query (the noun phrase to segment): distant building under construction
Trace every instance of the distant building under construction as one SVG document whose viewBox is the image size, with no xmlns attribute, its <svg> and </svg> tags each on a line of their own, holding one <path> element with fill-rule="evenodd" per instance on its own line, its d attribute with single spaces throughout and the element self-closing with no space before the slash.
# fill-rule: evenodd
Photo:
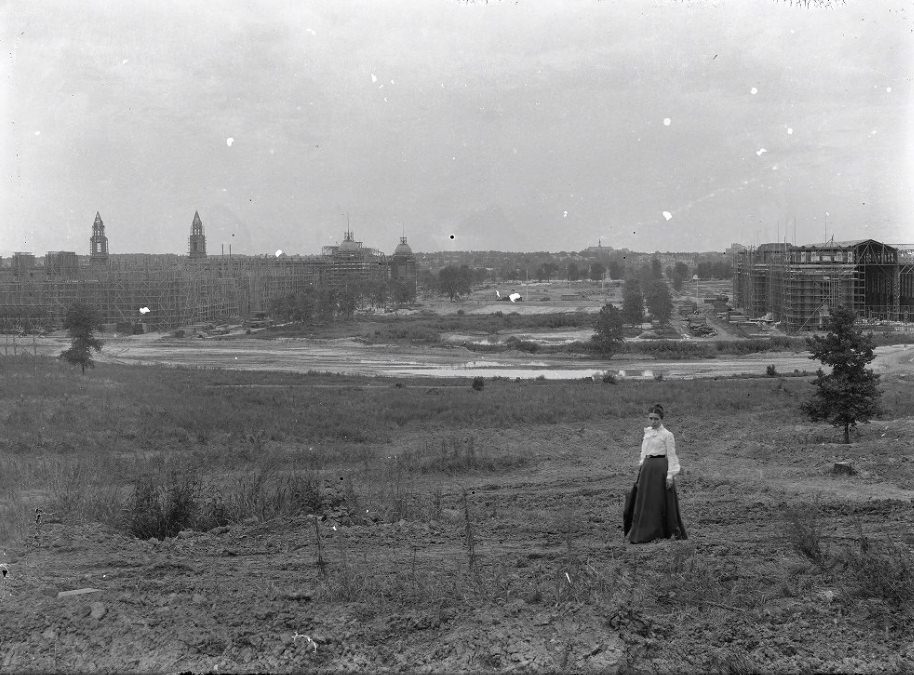
<svg viewBox="0 0 914 675">
<path fill-rule="evenodd" d="M 391 257 L 361 244 L 348 229 L 340 245 L 324 247 L 321 255 L 291 256 L 283 254 L 256 256 L 207 256 L 203 220 L 195 212 L 188 241 L 188 254 L 110 254 L 104 224 L 98 212 L 93 223 L 88 257 L 65 251 L 48 252 L 41 266 L 32 253 L 15 253 L 9 261 L 0 261 L 0 331 L 46 330 L 60 327 L 68 306 L 81 300 L 98 311 L 104 324 L 144 323 L 153 328 L 163 329 L 200 323 L 237 321 L 268 310 L 273 299 L 319 288 L 333 288 L 371 298 L 376 303 L 380 297 L 402 302 L 415 299 L 417 278 L 416 258 L 403 236 Z"/>
<path fill-rule="evenodd" d="M 864 319 L 907 322 L 914 321 L 914 246 L 886 244 L 870 239 L 795 246 L 785 243 L 771 243 L 736 251 L 735 256 L 733 290 L 735 304 L 744 309 L 750 318 L 768 317 L 781 322 L 781 327 L 788 332 L 818 329 L 824 324 L 832 309 L 841 306 L 851 309 Z"/>
</svg>

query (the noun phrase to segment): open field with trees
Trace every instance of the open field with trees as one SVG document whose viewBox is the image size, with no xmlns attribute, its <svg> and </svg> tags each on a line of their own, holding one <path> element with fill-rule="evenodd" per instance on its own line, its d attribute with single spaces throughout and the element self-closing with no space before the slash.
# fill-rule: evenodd
<svg viewBox="0 0 914 675">
<path fill-rule="evenodd" d="M 5 626 L 0 661 L 7 670 L 143 670 L 298 671 L 312 669 L 504 670 L 508 669 L 726 672 L 779 671 L 897 671 L 914 669 L 911 590 L 914 586 L 914 470 L 912 389 L 904 377 L 881 377 L 883 415 L 853 431 L 847 446 L 841 429 L 809 421 L 800 406 L 813 393 L 812 377 L 603 382 L 412 380 L 120 366 L 100 361 L 84 375 L 58 359 L 1 358 L 0 561 L 5 567 L 0 594 Z M 662 400 L 685 468 L 678 487 L 689 539 L 634 546 L 622 544 L 622 501 L 635 476 L 645 410 Z M 58 597 L 59 592 L 88 588 L 84 595 Z"/>
</svg>

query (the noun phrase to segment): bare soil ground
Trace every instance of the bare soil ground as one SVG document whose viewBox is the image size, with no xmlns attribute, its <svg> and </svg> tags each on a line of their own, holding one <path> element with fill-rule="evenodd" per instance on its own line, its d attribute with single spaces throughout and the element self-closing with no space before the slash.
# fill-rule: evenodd
<svg viewBox="0 0 914 675">
<path fill-rule="evenodd" d="M 836 445 L 840 432 L 805 422 L 796 412 L 802 383 L 761 379 L 758 383 L 708 383 L 708 401 L 742 397 L 715 408 L 683 400 L 665 422 L 677 437 L 684 472 L 678 486 L 689 539 L 632 546 L 622 542 L 621 512 L 624 496 L 634 479 L 643 420 L 634 413 L 578 418 L 582 407 L 602 400 L 607 410 L 634 400 L 633 411 L 654 398 L 679 399 L 697 383 L 631 383 L 624 385 L 489 385 L 481 392 L 432 385 L 423 394 L 430 421 L 389 427 L 389 441 L 325 447 L 322 462 L 309 467 L 322 480 L 322 507 L 317 514 L 256 518 L 158 541 L 136 539 L 120 528 L 49 512 L 0 548 L 6 574 L 0 581 L 0 666 L 4 671 L 269 672 L 405 671 L 806 672 L 898 672 L 914 670 L 914 631 L 909 599 L 914 557 L 914 419 L 910 415 L 911 391 L 889 382 L 889 416 L 862 428 L 852 445 Z M 536 422 L 507 408 L 500 424 L 447 421 L 432 410 L 462 407 L 470 393 L 480 405 L 503 406 L 508 396 L 530 399 L 533 392 L 554 400 Z M 51 461 L 55 441 L 50 429 L 36 448 L 3 451 L 6 462 Z M 262 455 L 293 453 L 310 441 L 279 436 L 256 447 Z M 244 439 L 229 434 L 206 439 L 204 452 L 229 456 Z M 221 375 L 216 396 L 231 398 L 246 374 Z M 23 402 L 4 397 L 0 416 L 13 426 Z M 212 464 L 211 472 L 231 486 L 239 469 Z M 347 384 L 354 412 L 372 391 Z M 171 425 L 172 403 L 147 411 Z M 125 418 L 131 419 L 132 392 L 119 388 Z M 850 460 L 857 474 L 834 475 L 833 464 Z M 249 400 L 286 410 L 274 393 Z M 104 452 L 130 452 L 130 433 Z M 99 366 L 99 376 L 116 383 L 122 373 Z M 892 552 L 894 558 L 861 558 L 863 550 Z M 191 441 L 173 446 L 164 457 L 193 450 Z M 866 581 L 881 575 L 891 582 L 880 587 Z M 59 593 L 88 588 L 91 592 L 62 598 Z M 811 542 L 817 559 L 800 551 Z M 390 397 L 406 396 L 388 383 Z M 862 573 L 853 563 L 870 561 Z"/>
</svg>

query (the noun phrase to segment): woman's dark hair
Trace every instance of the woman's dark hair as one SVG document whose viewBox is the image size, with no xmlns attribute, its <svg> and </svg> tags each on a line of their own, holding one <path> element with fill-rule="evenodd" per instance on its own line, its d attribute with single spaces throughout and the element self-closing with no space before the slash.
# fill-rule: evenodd
<svg viewBox="0 0 914 675">
<path fill-rule="evenodd" d="M 649 413 L 653 413 L 658 415 L 662 420 L 664 417 L 664 410 L 662 404 L 656 403 L 649 409 Z"/>
</svg>

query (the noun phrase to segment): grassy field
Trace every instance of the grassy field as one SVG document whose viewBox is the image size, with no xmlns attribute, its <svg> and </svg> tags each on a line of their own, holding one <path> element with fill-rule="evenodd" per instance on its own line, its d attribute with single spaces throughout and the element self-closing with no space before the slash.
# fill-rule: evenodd
<svg viewBox="0 0 914 675">
<path fill-rule="evenodd" d="M 101 365 L 84 376 L 54 360 L 0 359 L 0 460 L 0 551 L 19 586 L 10 586 L 0 662 L 9 669 L 294 670 L 306 669 L 545 670 L 616 668 L 625 671 L 894 671 L 914 668 L 912 637 L 914 450 L 911 386 L 902 379 L 883 378 L 885 416 L 859 429 L 850 445 L 839 444 L 841 431 L 807 423 L 797 409 L 811 389 L 807 377 L 603 383 L 531 381 L 437 382 Z M 620 505 L 634 478 L 645 409 L 663 401 L 685 466 L 679 490 L 690 539 L 631 547 L 622 543 Z M 45 592 L 76 585 L 102 587 L 107 618 L 82 619 L 84 605 L 68 605 Z M 92 645 L 104 633 L 114 644 L 79 662 L 65 645 Z M 832 474 L 838 460 L 852 462 L 855 475 Z M 147 649 L 152 661 L 133 658 Z"/>
</svg>

